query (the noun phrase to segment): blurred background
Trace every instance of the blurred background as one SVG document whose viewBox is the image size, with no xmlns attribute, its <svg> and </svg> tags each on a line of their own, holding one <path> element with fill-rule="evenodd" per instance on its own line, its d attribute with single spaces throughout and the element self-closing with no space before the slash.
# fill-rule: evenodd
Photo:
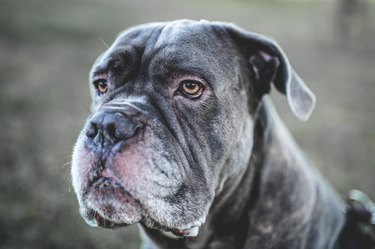
<svg viewBox="0 0 375 249">
<path fill-rule="evenodd" d="M 358 188 L 375 198 L 375 128 L 375 2 L 370 0 L 312 1 L 272 1 L 268 0 L 258 1 L 244 0 L 228 1 L 128 0 L 0 0 L 0 221 L 0 248 L 138 248 L 140 244 L 136 226 L 114 231 L 89 228 L 79 216 L 77 203 L 70 182 L 70 164 L 72 147 L 85 119 L 89 114 L 88 70 L 95 59 L 105 49 L 104 42 L 110 44 L 121 30 L 135 24 L 184 18 L 218 20 L 233 22 L 249 30 L 263 33 L 274 37 L 285 50 L 297 71 L 316 94 L 318 102 L 312 117 L 307 123 L 297 121 L 288 108 L 286 99 L 277 93 L 272 94 L 276 107 L 298 142 L 321 172 L 344 197 L 349 189 Z"/>
</svg>

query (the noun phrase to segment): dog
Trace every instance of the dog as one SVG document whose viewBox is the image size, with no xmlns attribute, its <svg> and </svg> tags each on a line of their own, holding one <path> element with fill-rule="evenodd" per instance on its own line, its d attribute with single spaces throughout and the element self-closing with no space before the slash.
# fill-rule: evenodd
<svg viewBox="0 0 375 249">
<path fill-rule="evenodd" d="M 237 248 L 336 249 L 345 247 L 338 241 L 345 226 L 347 205 L 314 169 L 299 148 L 275 111 L 269 95 L 272 85 L 281 93 L 286 95 L 291 110 L 300 120 L 308 120 L 315 105 L 315 96 L 293 69 L 281 47 L 274 40 L 263 35 L 246 31 L 233 24 L 207 21 L 178 20 L 171 22 L 145 24 L 125 30 L 95 62 L 90 73 L 90 85 L 93 113 L 88 119 L 74 147 L 71 172 L 73 185 L 80 207 L 80 214 L 89 225 L 107 228 L 118 228 L 138 223 L 145 248 L 205 248 L 226 249 Z"/>
</svg>

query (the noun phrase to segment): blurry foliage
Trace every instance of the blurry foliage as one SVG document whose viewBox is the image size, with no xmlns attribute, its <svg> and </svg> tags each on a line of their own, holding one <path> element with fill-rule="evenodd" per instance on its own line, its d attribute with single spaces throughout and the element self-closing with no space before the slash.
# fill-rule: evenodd
<svg viewBox="0 0 375 249">
<path fill-rule="evenodd" d="M 0 0 L 0 7 L 0 128 L 0 176 L 0 248 L 139 248 L 139 238 L 135 226 L 115 231 L 89 228 L 78 215 L 78 206 L 70 184 L 70 158 L 72 147 L 85 119 L 89 114 L 89 95 L 87 87 L 87 77 L 90 65 L 105 48 L 100 39 L 110 43 L 121 30 L 132 25 L 146 22 L 184 18 L 232 21 L 248 29 L 274 36 L 286 50 L 297 70 L 318 96 L 318 104 L 312 119 L 306 123 L 296 121 L 288 109 L 285 98 L 277 94 L 273 94 L 277 108 L 300 144 L 322 172 L 342 194 L 353 187 L 360 188 L 375 198 L 374 166 L 375 160 L 374 97 L 375 93 L 374 48 L 374 7 L 372 1 L 367 8 L 365 35 L 345 37 L 337 36 L 340 7 L 333 2 L 303 1 L 288 2 L 284 1 L 179 1 L 165 0 L 161 1 L 71 0 Z"/>
</svg>

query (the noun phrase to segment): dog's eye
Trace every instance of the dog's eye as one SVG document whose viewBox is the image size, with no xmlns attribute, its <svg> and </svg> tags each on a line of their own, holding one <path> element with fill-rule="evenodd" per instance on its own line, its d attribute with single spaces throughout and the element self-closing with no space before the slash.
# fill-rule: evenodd
<svg viewBox="0 0 375 249">
<path fill-rule="evenodd" d="M 104 79 L 99 79 L 94 82 L 94 84 L 100 95 L 101 94 L 105 94 L 108 90 L 108 85 L 106 80 Z"/>
<path fill-rule="evenodd" d="M 199 81 L 191 80 L 183 80 L 180 85 L 179 92 L 186 97 L 193 99 L 200 97 L 203 92 L 203 85 Z"/>
</svg>

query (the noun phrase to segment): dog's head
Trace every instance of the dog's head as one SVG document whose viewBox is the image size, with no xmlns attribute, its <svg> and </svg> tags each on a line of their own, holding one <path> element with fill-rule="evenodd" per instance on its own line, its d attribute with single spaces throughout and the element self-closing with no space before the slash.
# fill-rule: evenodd
<svg viewBox="0 0 375 249">
<path fill-rule="evenodd" d="M 230 24 L 204 21 L 197 22 L 184 20 L 167 23 L 156 23 L 136 27 L 123 32 L 109 49 L 95 62 L 90 75 L 90 85 L 93 101 L 93 111 L 79 137 L 74 150 L 72 169 L 73 185 L 79 201 L 81 214 L 89 224 L 107 227 L 115 227 L 140 222 L 149 227 L 172 232 L 177 235 L 191 236 L 196 234 L 196 228 L 204 222 L 213 201 L 228 178 L 240 175 L 246 167 L 250 157 L 252 144 L 252 117 L 262 96 L 270 91 L 272 81 L 280 92 L 286 94 L 293 112 L 301 119 L 308 119 L 314 104 L 314 96 L 294 72 L 281 48 L 273 41 L 261 35 L 244 31 Z"/>
</svg>

